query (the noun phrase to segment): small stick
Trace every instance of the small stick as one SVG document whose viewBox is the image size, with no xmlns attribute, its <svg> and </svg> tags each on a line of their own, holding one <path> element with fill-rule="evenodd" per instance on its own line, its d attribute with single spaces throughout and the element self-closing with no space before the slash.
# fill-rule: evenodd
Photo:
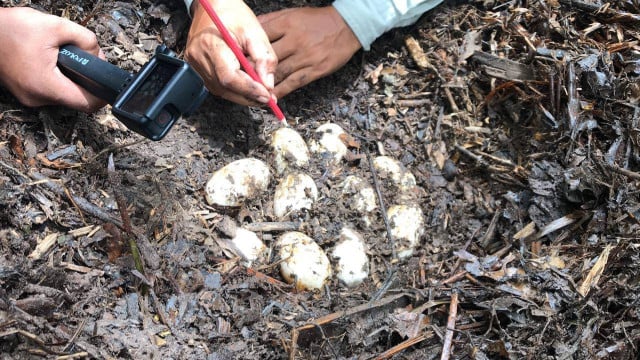
<svg viewBox="0 0 640 360">
<path fill-rule="evenodd" d="M 378 181 L 373 161 L 368 150 L 366 146 L 362 146 L 363 149 L 367 158 L 371 173 L 373 182 L 380 207 L 382 217 L 384 221 L 387 234 L 387 239 L 391 245 L 392 251 L 392 258 L 397 261 L 397 256 L 395 244 L 395 241 L 391 235 L 391 228 L 387 214 L 386 209 Z"/>
<path fill-rule="evenodd" d="M 110 153 L 108 160 L 108 164 L 107 168 L 108 176 L 112 186 L 115 199 L 122 219 L 123 229 L 128 239 L 129 244 L 132 256 L 134 260 L 135 267 L 141 274 L 145 274 L 144 264 L 136 241 L 136 237 L 132 227 L 129 215 L 127 211 L 127 205 L 124 198 L 118 189 L 119 183 L 119 177 L 115 170 L 113 155 Z M 147 286 L 143 283 L 143 293 L 147 292 Z"/>
<path fill-rule="evenodd" d="M 275 287 L 282 292 L 285 292 L 281 289 L 291 287 L 291 285 L 285 283 L 267 275 L 257 270 L 245 266 L 245 270 L 247 274 L 254 277 L 259 280 L 263 281 Z"/>
<path fill-rule="evenodd" d="M 243 225 L 241 227 L 247 230 L 255 232 L 266 232 L 289 231 L 296 231 L 302 228 L 302 222 L 257 222 Z"/>
<path fill-rule="evenodd" d="M 70 347 L 75 341 L 79 335 L 84 329 L 84 327 L 88 318 L 86 316 L 81 322 L 72 336 L 67 342 L 65 348 L 64 346 L 63 352 L 67 352 Z M 88 355 L 88 353 L 84 352 L 84 353 Z"/>
<path fill-rule="evenodd" d="M 102 209 L 83 198 L 75 195 L 70 195 L 76 206 L 86 213 L 105 222 L 111 222 L 121 228 L 123 226 L 121 221 L 113 217 Z M 40 181 L 45 180 L 41 183 L 54 193 L 62 197 L 68 197 L 64 187 L 60 185 L 53 180 L 41 174 L 31 170 L 30 176 L 33 180 Z"/>
<path fill-rule="evenodd" d="M 615 172 L 626 176 L 632 179 L 636 180 L 640 180 L 640 173 L 639 173 L 626 169 L 614 164 L 610 165 L 605 165 L 611 170 Z"/>
<path fill-rule="evenodd" d="M 447 321 L 447 327 L 442 351 L 441 360 L 446 360 L 450 359 L 453 337 L 455 329 L 457 312 L 458 300 L 458 296 L 457 291 L 453 290 L 451 297 L 448 320 Z"/>
<path fill-rule="evenodd" d="M 297 329 L 293 329 L 292 333 L 291 342 L 291 346 L 289 350 L 289 360 L 295 360 L 295 354 L 297 350 L 297 343 L 299 335 L 299 331 Z"/>
<path fill-rule="evenodd" d="M 56 360 L 70 360 L 74 359 L 85 358 L 89 356 L 89 353 L 85 351 L 81 352 L 80 352 L 72 354 L 61 356 L 56 357 Z"/>
<path fill-rule="evenodd" d="M 377 356 L 374 360 L 383 360 L 388 359 L 392 357 L 401 351 L 409 347 L 417 344 L 433 336 L 433 331 L 429 331 L 414 337 L 408 339 L 385 351 Z"/>
</svg>

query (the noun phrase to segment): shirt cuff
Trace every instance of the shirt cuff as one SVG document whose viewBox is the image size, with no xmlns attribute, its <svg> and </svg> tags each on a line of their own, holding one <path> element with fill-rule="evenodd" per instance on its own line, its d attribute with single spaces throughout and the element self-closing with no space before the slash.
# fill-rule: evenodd
<svg viewBox="0 0 640 360">
<path fill-rule="evenodd" d="M 369 50 L 372 43 L 379 37 L 386 32 L 394 28 L 411 25 L 417 21 L 421 15 L 439 5 L 444 0 L 336 0 L 331 4 L 338 12 L 349 26 L 360 42 L 364 50 Z"/>
</svg>

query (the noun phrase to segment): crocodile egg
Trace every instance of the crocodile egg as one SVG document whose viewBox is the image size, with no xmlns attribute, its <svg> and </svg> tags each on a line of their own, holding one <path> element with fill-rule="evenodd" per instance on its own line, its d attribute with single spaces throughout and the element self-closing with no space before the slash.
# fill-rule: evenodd
<svg viewBox="0 0 640 360">
<path fill-rule="evenodd" d="M 415 248 L 419 243 L 421 237 L 424 233 L 424 217 L 421 209 L 416 205 L 392 205 L 387 211 L 387 216 L 389 220 L 391 236 L 395 243 L 395 248 L 399 259 L 405 259 L 411 256 Z"/>
<path fill-rule="evenodd" d="M 346 133 L 338 124 L 328 123 L 322 125 L 317 128 L 314 135 L 314 139 L 310 140 L 310 150 L 315 153 L 325 156 L 325 154 L 336 163 L 340 161 L 346 154 L 348 150 L 341 138 L 341 135 Z"/>
<path fill-rule="evenodd" d="M 348 201 L 351 209 L 355 210 L 361 213 L 368 213 L 376 209 L 377 205 L 375 193 L 372 187 L 360 177 L 353 175 L 348 175 L 341 184 L 343 195 L 348 196 L 349 200 Z"/>
<path fill-rule="evenodd" d="M 274 212 L 276 217 L 281 218 L 291 212 L 303 209 L 311 209 L 313 204 L 317 199 L 318 195 L 318 191 L 314 180 L 308 175 L 301 173 L 295 173 L 293 174 L 288 174 L 276 187 L 274 198 Z"/>
<path fill-rule="evenodd" d="M 275 244 L 280 260 L 280 270 L 283 277 L 289 284 L 293 283 L 298 290 L 312 290 L 321 289 L 332 274 L 331 266 L 326 254 L 314 240 L 302 233 L 293 231 L 285 233 L 279 237 Z"/>
<path fill-rule="evenodd" d="M 390 178 L 401 190 L 410 190 L 410 188 L 416 186 L 416 181 L 414 176 L 411 172 L 407 170 L 401 162 L 388 156 L 378 156 L 373 160 L 374 167 L 382 176 Z"/>
<path fill-rule="evenodd" d="M 273 149 L 275 157 L 274 161 L 276 170 L 279 174 L 284 173 L 289 167 L 302 167 L 308 164 L 309 158 L 309 151 L 305 142 L 299 133 L 292 129 L 291 128 L 283 127 L 273 133 L 271 139 L 271 145 Z"/>
<path fill-rule="evenodd" d="M 245 158 L 230 163 L 215 172 L 205 186 L 206 199 L 209 204 L 224 207 L 236 207 L 241 205 L 244 200 L 258 195 L 267 189 L 269 182 L 269 168 L 263 161 L 253 158 Z"/>
<path fill-rule="evenodd" d="M 258 260 L 264 253 L 266 249 L 265 245 L 255 232 L 245 229 L 237 227 L 235 237 L 229 241 L 227 243 L 236 255 L 240 256 L 244 261 L 251 262 Z"/>
<path fill-rule="evenodd" d="M 369 261 L 365 249 L 365 244 L 361 235 L 350 229 L 344 227 L 341 231 L 338 244 L 335 246 L 330 254 L 335 263 L 335 270 L 337 278 L 348 287 L 354 287 L 362 283 L 369 276 Z"/>
</svg>

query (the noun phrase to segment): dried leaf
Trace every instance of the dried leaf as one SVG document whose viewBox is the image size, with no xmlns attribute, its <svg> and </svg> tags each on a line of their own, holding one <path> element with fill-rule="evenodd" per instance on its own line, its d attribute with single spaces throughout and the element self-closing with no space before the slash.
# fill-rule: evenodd
<svg viewBox="0 0 640 360">
<path fill-rule="evenodd" d="M 10 137 L 9 135 L 9 144 L 12 151 L 20 161 L 23 161 L 25 157 L 22 141 L 19 137 L 15 135 L 11 135 Z"/>
<path fill-rule="evenodd" d="M 350 148 L 354 148 L 359 149 L 361 145 L 359 141 L 349 134 L 344 133 L 339 135 L 340 140 L 348 147 Z"/>
<path fill-rule="evenodd" d="M 383 69 L 383 64 L 379 64 L 375 69 L 366 74 L 365 79 L 368 79 L 371 83 L 375 85 L 379 80 L 380 75 Z"/>
<path fill-rule="evenodd" d="M 412 37 L 407 37 L 405 40 L 405 44 L 407 47 L 409 53 L 412 58 L 419 67 L 423 69 L 429 68 L 431 67 L 429 63 L 428 59 L 417 40 Z"/>
</svg>

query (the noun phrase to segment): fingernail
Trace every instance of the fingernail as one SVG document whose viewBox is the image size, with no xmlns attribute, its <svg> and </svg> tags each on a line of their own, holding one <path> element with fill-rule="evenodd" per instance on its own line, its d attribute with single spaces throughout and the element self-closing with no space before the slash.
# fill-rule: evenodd
<svg viewBox="0 0 640 360">
<path fill-rule="evenodd" d="M 265 86 L 270 89 L 272 89 L 274 86 L 274 74 L 272 73 L 268 73 L 265 80 Z"/>
<path fill-rule="evenodd" d="M 260 96 L 256 98 L 257 101 L 261 103 L 265 104 L 269 102 L 269 98 L 265 96 Z"/>
</svg>

